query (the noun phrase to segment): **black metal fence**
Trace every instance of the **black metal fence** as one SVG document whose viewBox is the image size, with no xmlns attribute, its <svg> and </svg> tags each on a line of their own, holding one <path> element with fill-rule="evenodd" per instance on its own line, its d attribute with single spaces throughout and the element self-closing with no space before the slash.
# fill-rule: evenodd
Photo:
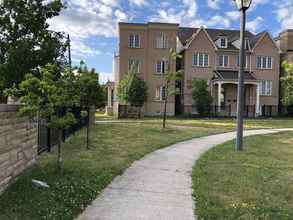
<svg viewBox="0 0 293 220">
<path fill-rule="evenodd" d="M 293 116 L 293 108 L 292 106 L 272 105 L 264 105 L 260 106 L 260 111 L 258 115 L 256 115 L 256 106 L 254 105 L 247 105 L 244 107 L 244 111 L 243 113 L 244 117 L 254 117 L 258 116 L 265 117 L 289 116 Z M 220 107 L 215 105 L 210 105 L 212 106 L 208 106 L 204 107 L 204 116 L 209 117 L 236 117 L 236 106 L 232 107 L 232 105 L 224 105 Z M 197 106 L 191 105 L 193 106 L 184 106 L 184 113 L 188 115 L 200 116 L 199 113 Z"/>
<path fill-rule="evenodd" d="M 58 144 L 59 136 L 59 131 L 56 129 L 50 128 L 46 125 L 49 120 L 50 120 L 48 117 L 47 119 L 43 119 L 38 121 L 43 121 L 43 123 L 39 123 L 38 126 L 38 150 L 39 154 L 45 151 L 51 151 L 51 148 Z M 89 109 L 84 109 L 75 107 L 73 108 L 63 108 L 57 113 L 60 114 L 64 114 L 68 111 L 69 111 L 74 114 L 75 117 L 77 121 L 74 125 L 70 126 L 68 129 L 64 129 L 62 132 L 62 140 L 64 141 L 69 137 L 76 132 L 80 130 L 84 127 L 88 125 L 89 121 Z M 82 110 L 87 111 L 87 116 L 85 117 L 82 116 Z"/>
</svg>

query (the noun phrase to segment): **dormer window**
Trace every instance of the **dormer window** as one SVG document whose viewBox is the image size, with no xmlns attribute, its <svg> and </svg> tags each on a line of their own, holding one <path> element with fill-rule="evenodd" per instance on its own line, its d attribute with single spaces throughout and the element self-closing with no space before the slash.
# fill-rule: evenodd
<svg viewBox="0 0 293 220">
<path fill-rule="evenodd" d="M 221 37 L 220 40 L 219 44 L 220 42 L 220 48 L 227 48 L 228 46 L 228 41 L 226 37 Z"/>
</svg>

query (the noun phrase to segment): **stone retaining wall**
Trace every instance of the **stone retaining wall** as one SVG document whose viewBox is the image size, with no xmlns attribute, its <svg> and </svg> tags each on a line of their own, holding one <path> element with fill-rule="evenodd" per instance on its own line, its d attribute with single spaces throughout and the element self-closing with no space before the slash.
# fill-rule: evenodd
<svg viewBox="0 0 293 220">
<path fill-rule="evenodd" d="M 37 127 L 31 123 L 29 121 L 27 118 L 21 118 L 17 116 L 17 111 L 20 107 L 16 105 L 0 105 L 0 193 L 6 188 L 11 181 L 27 168 L 36 162 L 37 154 Z"/>
</svg>

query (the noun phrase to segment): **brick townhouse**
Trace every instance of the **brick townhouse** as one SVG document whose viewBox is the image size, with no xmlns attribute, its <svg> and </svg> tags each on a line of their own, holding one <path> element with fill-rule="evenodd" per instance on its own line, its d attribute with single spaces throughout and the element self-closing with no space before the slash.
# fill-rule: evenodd
<svg viewBox="0 0 293 220">
<path fill-rule="evenodd" d="M 192 98 L 192 82 L 194 78 L 206 79 L 213 97 L 213 105 L 219 114 L 227 115 L 228 110 L 231 117 L 236 115 L 237 92 L 239 61 L 240 34 L 238 30 L 212 29 L 202 27 L 198 28 L 181 27 L 177 24 L 163 23 L 119 23 L 119 54 L 114 56 L 114 82 L 110 83 L 107 109 L 117 115 L 119 102 L 116 97 L 116 89 L 119 82 L 132 66 L 148 86 L 148 99 L 143 108 L 144 115 L 158 115 L 162 113 L 165 93 L 163 85 L 164 74 L 168 69 L 173 71 L 180 69 L 185 73 L 183 79 L 172 86 L 180 88 L 181 94 L 168 98 L 167 115 L 190 114 L 197 113 Z M 245 98 L 245 105 L 249 116 L 260 116 L 265 106 L 270 106 L 273 114 L 277 114 L 280 101 L 280 88 L 281 60 L 293 61 L 293 31 L 288 30 L 281 33 L 277 39 L 273 39 L 267 31 L 256 34 L 246 32 Z M 167 58 L 171 47 L 183 56 L 175 61 L 168 62 Z"/>
</svg>

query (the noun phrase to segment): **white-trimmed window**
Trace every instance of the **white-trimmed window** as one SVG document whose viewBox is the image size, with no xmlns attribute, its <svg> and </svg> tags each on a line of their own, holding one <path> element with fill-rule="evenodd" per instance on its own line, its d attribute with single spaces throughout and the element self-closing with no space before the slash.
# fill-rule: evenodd
<svg viewBox="0 0 293 220">
<path fill-rule="evenodd" d="M 227 48 L 228 46 L 228 41 L 227 37 L 222 37 L 218 40 L 220 41 L 219 44 L 220 48 Z"/>
<path fill-rule="evenodd" d="M 132 48 L 140 48 L 140 38 L 139 34 L 130 34 L 129 37 L 129 47 Z"/>
<path fill-rule="evenodd" d="M 167 36 L 165 35 L 167 34 L 161 33 L 157 33 L 156 35 L 156 39 L 155 44 L 156 48 L 160 49 L 164 49 L 169 48 L 169 40 Z"/>
<path fill-rule="evenodd" d="M 249 58 L 249 56 L 245 56 L 245 68 L 248 68 Z M 240 64 L 240 57 L 241 56 L 237 55 L 237 65 L 239 68 Z"/>
<path fill-rule="evenodd" d="M 270 80 L 262 80 L 261 82 L 260 91 L 260 95 L 265 96 L 271 96 L 272 94 L 272 81 Z"/>
<path fill-rule="evenodd" d="M 161 101 L 165 100 L 166 98 L 166 90 L 164 86 L 159 86 L 161 87 L 157 87 L 156 90 L 156 98 L 155 96 L 156 100 Z"/>
<path fill-rule="evenodd" d="M 161 74 L 163 74 L 167 72 L 169 68 L 169 62 L 165 60 L 160 60 L 156 62 L 156 73 Z"/>
<path fill-rule="evenodd" d="M 270 56 L 257 56 L 257 68 L 262 69 L 272 69 L 273 67 L 273 58 Z"/>
<path fill-rule="evenodd" d="M 229 65 L 229 56 L 227 55 L 219 55 L 218 58 L 218 66 L 223 67 L 228 67 Z"/>
<path fill-rule="evenodd" d="M 129 72 L 140 73 L 140 60 L 134 59 L 130 59 L 128 63 L 128 68 Z"/>
<path fill-rule="evenodd" d="M 209 66 L 209 55 L 204 53 L 194 53 L 193 58 L 193 66 L 205 67 Z"/>
</svg>

